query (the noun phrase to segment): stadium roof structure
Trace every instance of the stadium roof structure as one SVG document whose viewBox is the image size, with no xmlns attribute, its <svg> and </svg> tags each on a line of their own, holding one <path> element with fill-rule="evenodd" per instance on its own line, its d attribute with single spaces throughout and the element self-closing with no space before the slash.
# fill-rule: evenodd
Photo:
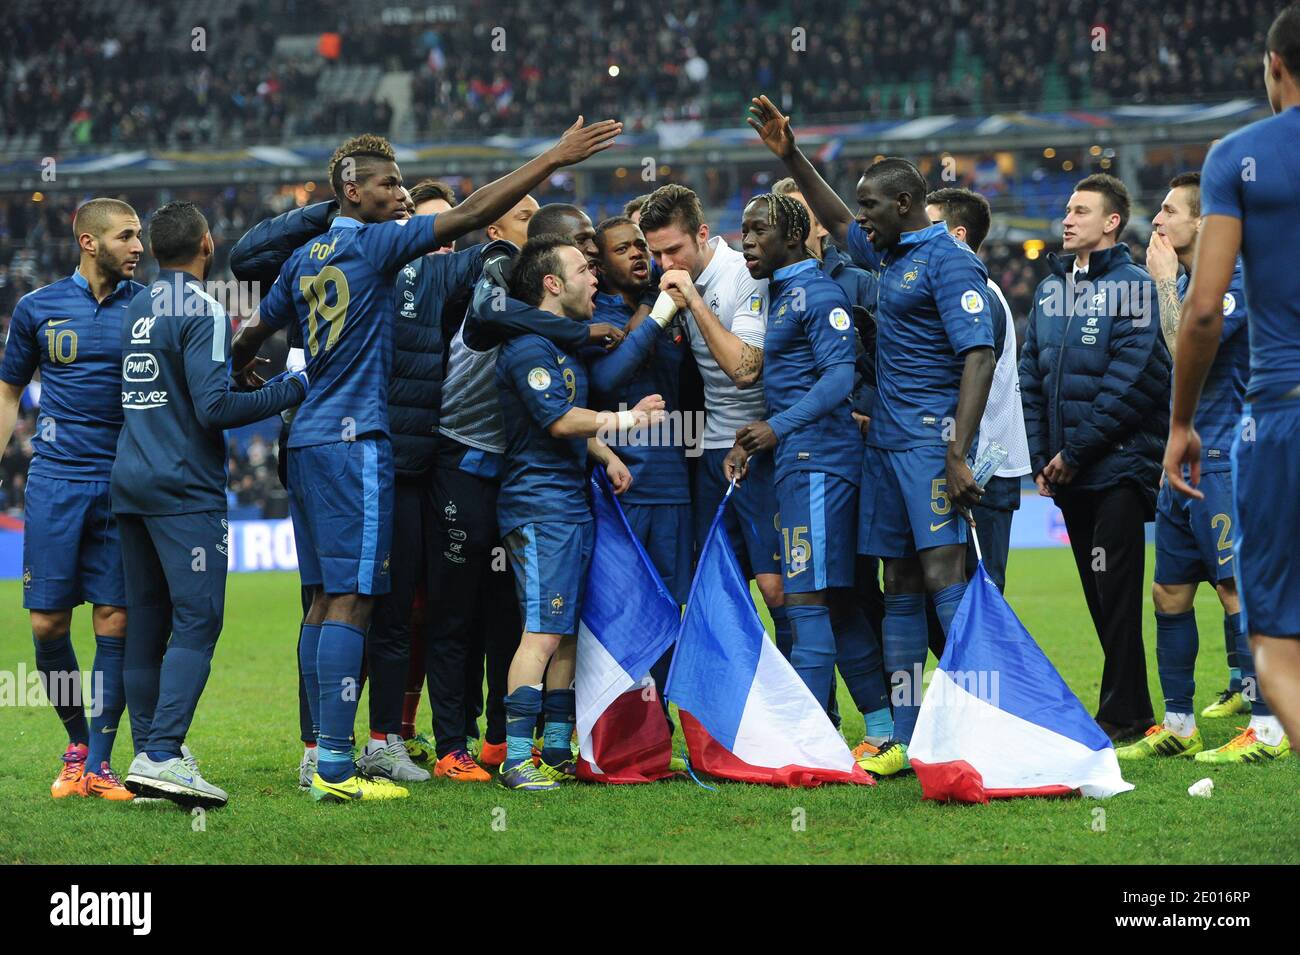
<svg viewBox="0 0 1300 955">
<path fill-rule="evenodd" d="M 933 115 L 919 118 L 796 127 L 801 145 L 825 158 L 869 156 L 888 150 L 906 153 L 952 151 L 969 152 L 1050 146 L 1058 148 L 1094 144 L 1206 142 L 1268 112 L 1263 100 L 1241 98 L 1213 104 L 1123 106 L 1101 110 L 1002 113 L 986 116 Z M 62 189 L 289 182 L 320 177 L 336 143 L 333 139 L 291 147 L 262 145 L 211 151 L 134 150 L 55 156 L 55 176 L 42 175 L 46 157 L 14 154 L 0 160 L 0 174 L 17 189 Z M 629 156 L 653 149 L 659 162 L 704 160 L 710 163 L 753 161 L 767 155 L 750 128 L 707 129 L 699 122 L 665 122 L 646 132 L 623 134 L 617 146 L 584 163 L 584 170 L 610 169 L 629 163 Z M 555 138 L 496 135 L 473 143 L 435 142 L 394 143 L 398 158 L 408 178 L 428 174 L 502 172 L 548 147 Z"/>
</svg>

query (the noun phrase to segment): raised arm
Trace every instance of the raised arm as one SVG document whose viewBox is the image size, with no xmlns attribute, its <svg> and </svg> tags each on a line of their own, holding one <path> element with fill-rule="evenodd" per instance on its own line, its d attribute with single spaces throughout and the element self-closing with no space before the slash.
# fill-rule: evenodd
<svg viewBox="0 0 1300 955">
<path fill-rule="evenodd" d="M 505 176 L 478 189 L 457 206 L 438 215 L 434 231 L 440 244 L 449 244 L 465 234 L 487 226 L 501 217 L 534 188 L 561 168 L 578 163 L 611 146 L 622 130 L 622 124 L 614 120 L 605 120 L 585 127 L 583 117 L 579 116 L 576 122 L 564 133 L 559 142 L 546 151 Z"/>
<path fill-rule="evenodd" d="M 765 94 L 751 100 L 748 122 L 758 133 L 763 142 L 784 164 L 815 214 L 837 245 L 846 247 L 848 229 L 854 218 L 852 212 L 820 175 L 796 144 L 789 120 Z"/>
</svg>

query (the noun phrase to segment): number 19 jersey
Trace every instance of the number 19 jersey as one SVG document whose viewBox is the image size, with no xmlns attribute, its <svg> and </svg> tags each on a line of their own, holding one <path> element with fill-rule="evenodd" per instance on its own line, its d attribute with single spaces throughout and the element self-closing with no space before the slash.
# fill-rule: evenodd
<svg viewBox="0 0 1300 955">
<path fill-rule="evenodd" d="M 329 231 L 294 251 L 260 306 L 261 320 L 276 330 L 296 320 L 301 328 L 310 387 L 291 427 L 288 447 L 305 447 L 351 440 L 367 435 L 389 434 L 387 397 L 393 356 L 393 320 L 397 308 L 395 278 L 402 265 L 437 247 L 433 215 L 376 223 L 364 223 L 341 215 L 335 219 Z"/>
</svg>

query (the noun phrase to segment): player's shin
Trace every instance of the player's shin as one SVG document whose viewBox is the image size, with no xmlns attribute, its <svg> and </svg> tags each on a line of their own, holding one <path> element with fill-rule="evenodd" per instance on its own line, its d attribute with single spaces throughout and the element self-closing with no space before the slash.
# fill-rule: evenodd
<svg viewBox="0 0 1300 955">
<path fill-rule="evenodd" d="M 321 628 L 317 657 L 317 677 L 320 689 L 319 704 L 319 775 L 328 782 L 340 782 L 351 777 L 355 771 L 352 755 L 351 739 L 360 692 L 359 678 L 364 652 L 364 633 L 359 629 L 337 621 L 327 620 Z"/>
<path fill-rule="evenodd" d="M 890 675 L 891 695 L 894 712 L 894 739 L 909 744 L 916 722 L 922 697 L 922 686 L 917 682 L 924 665 L 927 648 L 927 628 L 925 614 L 925 597 L 923 593 L 885 594 L 884 643 L 884 670 Z"/>
</svg>

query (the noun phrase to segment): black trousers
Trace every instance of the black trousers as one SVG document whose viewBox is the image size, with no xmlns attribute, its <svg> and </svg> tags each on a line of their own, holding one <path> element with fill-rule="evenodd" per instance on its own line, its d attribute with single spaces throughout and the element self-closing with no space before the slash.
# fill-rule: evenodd
<svg viewBox="0 0 1300 955">
<path fill-rule="evenodd" d="M 1063 515 L 1088 607 L 1105 657 L 1096 719 L 1119 725 L 1153 721 L 1153 709 L 1149 693 L 1142 630 L 1142 598 L 1145 564 L 1144 526 L 1149 508 L 1143 491 L 1135 483 L 1125 482 L 1104 490 L 1068 490 L 1057 497 Z"/>
<path fill-rule="evenodd" d="M 471 726 L 481 709 L 485 657 L 488 688 L 486 741 L 499 744 L 505 740 L 505 704 L 508 670 L 521 636 L 521 623 L 513 578 L 498 531 L 496 508 L 499 483 L 458 469 L 438 467 L 434 476 L 434 562 L 443 599 L 434 620 L 426 663 L 438 758 L 464 745 Z"/>
<path fill-rule="evenodd" d="M 436 533 L 434 494 L 430 478 L 407 480 L 399 478 L 395 483 L 392 547 L 390 562 L 390 592 L 376 600 L 366 644 L 370 685 L 369 706 L 371 731 L 400 735 L 412 640 L 424 641 L 426 652 L 437 605 L 438 583 L 436 576 L 434 541 Z M 412 607 L 417 593 L 422 588 L 426 596 L 425 624 L 419 633 L 411 633 Z"/>
</svg>

